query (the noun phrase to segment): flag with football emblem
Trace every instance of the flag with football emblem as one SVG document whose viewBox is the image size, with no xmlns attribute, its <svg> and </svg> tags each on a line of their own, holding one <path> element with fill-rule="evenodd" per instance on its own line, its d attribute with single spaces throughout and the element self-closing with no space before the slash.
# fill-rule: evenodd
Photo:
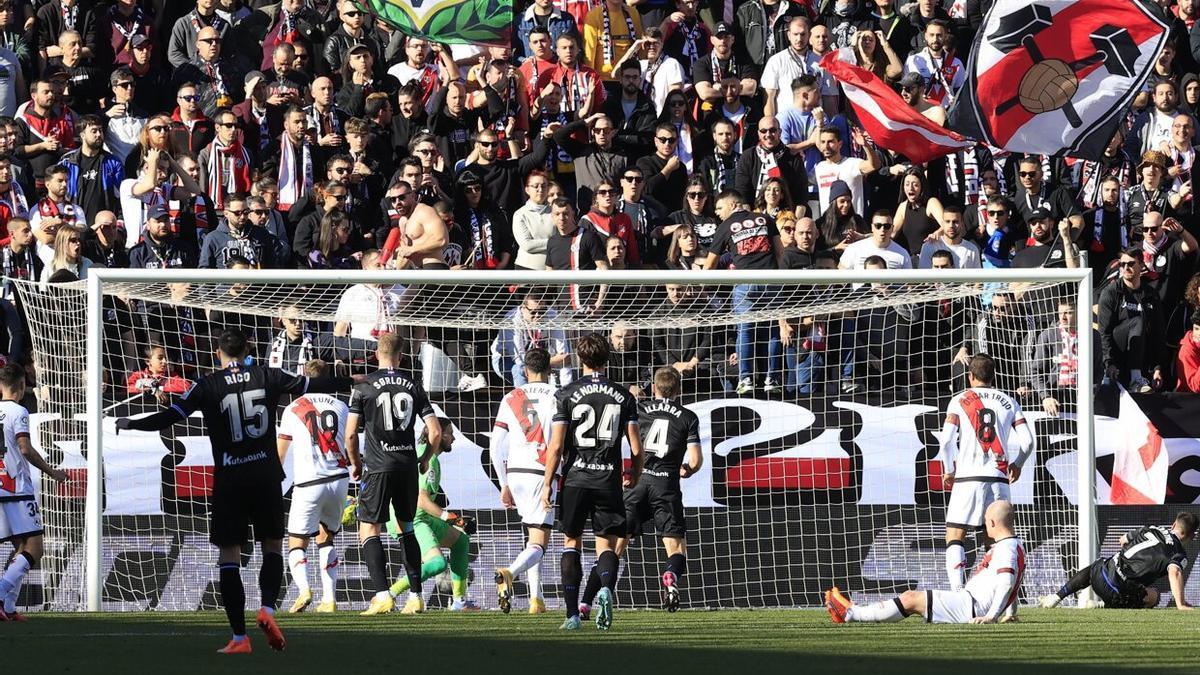
<svg viewBox="0 0 1200 675">
<path fill-rule="evenodd" d="M 1061 155 L 1099 159 L 1132 101 L 1142 87 L 1168 39 L 1168 26 L 1154 3 L 1143 0 L 996 0 L 979 30 L 968 63 L 967 81 L 949 115 L 948 126 L 960 133 L 1010 151 Z"/>
<path fill-rule="evenodd" d="M 510 45 L 514 15 L 513 0 L 356 0 L 377 17 L 407 35 L 425 38 L 438 43 L 453 44 Z"/>
</svg>

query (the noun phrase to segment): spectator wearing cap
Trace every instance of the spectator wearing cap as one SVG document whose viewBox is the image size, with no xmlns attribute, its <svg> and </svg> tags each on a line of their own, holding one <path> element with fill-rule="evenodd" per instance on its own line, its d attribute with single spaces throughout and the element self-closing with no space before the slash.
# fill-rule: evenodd
<svg viewBox="0 0 1200 675">
<path fill-rule="evenodd" d="M 190 82 L 185 82 L 177 88 L 176 107 L 173 113 L 169 132 L 171 153 L 177 155 L 186 153 L 196 155 L 211 142 L 215 135 L 215 128 L 212 122 L 201 109 L 201 96 L 198 92 L 198 87 Z"/>
<path fill-rule="evenodd" d="M 1055 223 L 1066 219 L 1069 223 L 1072 237 L 1077 236 L 1083 224 L 1081 211 L 1068 191 L 1065 187 L 1052 188 L 1046 184 L 1040 157 L 1027 155 L 1017 161 L 1018 181 L 1014 199 L 1022 221 L 1027 223 L 1035 209 L 1042 208 L 1048 212 Z"/>
<path fill-rule="evenodd" d="M 758 85 L 753 66 L 744 56 L 740 62 L 735 47 L 735 28 L 732 23 L 722 21 L 717 23 L 710 38 L 711 48 L 705 56 L 694 63 L 691 70 L 691 79 L 702 110 L 716 106 L 724 97 L 721 84 L 728 77 L 737 78 L 740 84 L 740 92 L 742 96 L 753 96 L 757 93 Z"/>
<path fill-rule="evenodd" d="M 1074 268 L 1078 267 L 1078 252 L 1071 240 L 1068 220 L 1056 220 L 1048 208 L 1041 206 L 1031 211 L 1026 222 L 1030 235 L 1027 245 L 1013 256 L 1011 266 L 1015 268 L 1058 267 Z"/>
<path fill-rule="evenodd" d="M 365 44 L 356 44 L 346 55 L 346 60 L 340 74 L 342 85 L 336 97 L 337 104 L 353 117 L 362 116 L 366 98 L 373 93 L 383 93 L 394 97 L 401 84 L 390 74 L 376 74 L 376 62 L 369 45 Z"/>
<path fill-rule="evenodd" d="M 107 9 L 97 11 L 97 21 L 98 63 L 112 63 L 120 65 L 129 65 L 132 61 L 132 40 L 139 36 L 150 39 L 154 30 L 154 16 L 137 0 L 115 0 Z"/>
<path fill-rule="evenodd" d="M 735 24 L 737 29 L 736 43 L 740 48 L 738 60 L 745 59 L 759 69 L 763 68 L 769 58 L 788 46 L 787 32 L 790 19 L 805 15 L 804 5 L 786 0 L 750 0 L 740 4 L 736 12 Z"/>
<path fill-rule="evenodd" d="M 903 75 L 898 82 L 900 96 L 907 104 L 922 115 L 939 125 L 944 125 L 946 118 L 946 109 L 940 105 L 930 102 L 924 95 L 925 81 L 921 74 L 916 72 L 910 72 Z"/>
<path fill-rule="evenodd" d="M 198 104 L 204 115 L 210 118 L 214 116 L 218 109 L 231 107 L 244 96 L 243 88 L 237 85 L 243 81 L 245 71 L 234 58 L 221 57 L 221 37 L 215 28 L 209 27 L 201 30 L 197 35 L 196 56 L 177 67 L 174 78 L 176 83 L 193 83 L 199 99 Z"/>
<path fill-rule="evenodd" d="M 488 191 L 481 175 L 474 169 L 466 169 L 459 175 L 456 185 L 454 205 L 454 226 L 450 231 L 450 239 L 459 245 L 463 251 L 460 264 L 467 269 L 509 269 L 516 248 L 507 214 L 496 203 L 494 194 Z"/>
<path fill-rule="evenodd" d="M 219 0 L 196 0 L 196 8 L 176 21 L 171 32 L 168 47 L 168 61 L 173 68 L 178 68 L 196 57 L 197 37 L 202 30 L 210 27 L 217 31 L 218 37 L 224 37 L 232 28 L 229 22 L 217 14 L 216 8 Z"/>
<path fill-rule="evenodd" d="M 42 61 L 46 63 L 50 58 L 62 56 L 60 37 L 65 31 L 76 31 L 81 37 L 82 59 L 92 60 L 97 55 L 97 14 L 85 3 L 80 0 L 52 0 L 38 8 L 36 17 L 38 44 L 41 45 L 40 54 Z"/>
<path fill-rule="evenodd" d="M 175 229 L 170 223 L 170 216 L 165 205 L 157 204 L 147 210 L 145 224 L 140 241 L 129 250 L 129 268 L 134 269 L 192 269 L 197 267 L 198 255 L 194 244 L 179 238 Z"/>
<path fill-rule="evenodd" d="M 536 26 L 543 28 L 548 32 L 551 45 L 561 35 L 578 33 L 575 17 L 556 6 L 553 0 L 533 0 L 517 22 L 516 34 L 517 38 L 517 48 L 514 55 L 521 63 L 534 56 L 534 51 L 530 43 L 530 36 Z"/>
<path fill-rule="evenodd" d="M 1123 382 L 1134 392 L 1147 393 L 1162 382 L 1164 349 L 1163 310 L 1158 295 L 1143 280 L 1143 252 L 1137 248 L 1130 248 L 1121 254 L 1119 261 L 1119 277 L 1101 290 L 1098 303 L 1101 355 L 1106 380 Z"/>
<path fill-rule="evenodd" d="M 138 143 L 141 130 L 145 125 L 149 117 L 147 113 L 134 99 L 135 80 L 132 72 L 127 65 L 114 69 L 109 78 L 111 95 L 108 108 L 103 113 L 107 120 L 105 134 L 105 145 L 114 157 L 123 162 Z"/>
<path fill-rule="evenodd" d="M 383 45 L 371 27 L 366 15 L 357 3 L 350 0 L 340 0 L 337 4 L 340 24 L 326 39 L 323 51 L 324 73 L 335 74 L 342 69 L 344 57 L 349 56 L 351 49 L 360 45 L 365 46 L 370 52 L 375 75 L 382 75 L 383 53 Z"/>
<path fill-rule="evenodd" d="M 133 89 L 134 101 L 146 111 L 151 112 L 169 110 L 172 104 L 174 87 L 170 85 L 170 78 L 166 70 L 153 57 L 153 42 L 143 36 L 135 36 L 131 41 L 131 61 L 129 65 L 135 84 Z"/>
<path fill-rule="evenodd" d="M 1139 182 L 1128 190 L 1125 204 L 1126 224 L 1131 242 L 1141 241 L 1142 235 L 1142 225 L 1145 214 L 1152 211 L 1160 213 L 1166 217 L 1175 217 L 1175 209 L 1183 201 L 1183 196 L 1171 190 L 1170 185 L 1165 179 L 1167 175 L 1167 157 L 1159 151 L 1152 150 L 1143 153 L 1136 170 Z"/>
<path fill-rule="evenodd" d="M 857 212 L 854 205 L 853 194 L 848 184 L 843 181 L 837 180 L 832 183 L 829 188 L 830 205 L 822 214 L 819 222 L 821 247 L 834 249 L 839 255 L 851 244 L 862 239 L 872 231 L 870 227 Z"/>
</svg>

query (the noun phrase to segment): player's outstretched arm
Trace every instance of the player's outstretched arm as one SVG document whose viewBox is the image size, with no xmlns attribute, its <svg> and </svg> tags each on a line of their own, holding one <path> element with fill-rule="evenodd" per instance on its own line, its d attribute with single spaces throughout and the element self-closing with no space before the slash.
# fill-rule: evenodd
<svg viewBox="0 0 1200 675">
<path fill-rule="evenodd" d="M 1168 565 L 1168 575 L 1170 587 L 1177 609 L 1182 610 L 1193 610 L 1194 608 L 1184 600 L 1184 581 L 1181 566 L 1176 564 Z"/>
<path fill-rule="evenodd" d="M 118 432 L 122 430 L 157 431 L 165 429 L 187 418 L 178 407 L 173 406 L 150 415 L 139 418 L 119 418 L 116 422 L 116 428 Z"/>
</svg>

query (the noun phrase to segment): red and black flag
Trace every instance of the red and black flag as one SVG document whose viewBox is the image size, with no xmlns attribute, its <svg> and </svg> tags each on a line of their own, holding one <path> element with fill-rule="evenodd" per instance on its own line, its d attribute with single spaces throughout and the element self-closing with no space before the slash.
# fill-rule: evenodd
<svg viewBox="0 0 1200 675">
<path fill-rule="evenodd" d="M 1116 127 L 1145 82 L 1168 38 L 1168 25 L 1152 2 L 1141 0 L 996 0 L 978 33 L 969 59 L 967 81 L 950 113 L 948 127 L 962 134 L 1010 151 L 1098 159 L 1115 132 Z"/>
</svg>

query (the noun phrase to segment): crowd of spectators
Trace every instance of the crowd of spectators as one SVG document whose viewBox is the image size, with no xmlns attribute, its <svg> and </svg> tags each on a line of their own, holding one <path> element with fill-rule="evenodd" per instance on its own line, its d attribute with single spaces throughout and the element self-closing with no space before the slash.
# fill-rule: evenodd
<svg viewBox="0 0 1200 675">
<path fill-rule="evenodd" d="M 1099 160 L 1013 154 L 981 144 L 920 166 L 873 143 L 819 60 L 833 49 L 850 48 L 859 64 L 894 86 L 907 104 L 941 125 L 964 83 L 968 49 L 991 3 L 985 0 L 519 0 L 511 46 L 444 45 L 402 35 L 348 0 L 0 0 L 0 223 L 6 235 L 0 257 L 4 279 L 80 279 L 97 266 L 143 268 L 484 269 L 583 270 L 650 268 L 696 271 L 697 284 L 652 289 L 515 287 L 493 310 L 513 323 L 496 334 L 431 328 L 424 336 L 458 365 L 462 390 L 520 380 L 522 351 L 534 345 L 550 348 L 560 379 L 571 377 L 570 335 L 538 328 L 540 319 L 637 303 L 669 315 L 722 304 L 736 314 L 769 307 L 778 289 L 742 285 L 723 295 L 703 288 L 705 269 L 839 269 L 1091 267 L 1098 290 L 1096 346 L 1103 376 L 1140 391 L 1200 388 L 1196 215 L 1193 208 L 1196 116 L 1200 109 L 1200 33 L 1197 0 L 1160 0 L 1172 39 Z M 685 327 L 642 331 L 624 324 L 610 333 L 622 383 L 641 391 L 655 365 L 674 365 L 696 389 L 804 393 L 956 384 L 970 353 L 1000 355 L 1002 385 L 1055 412 L 1078 375 L 1078 344 L 1071 304 L 1054 291 L 1015 288 L 950 300 L 835 315 L 740 323 L 726 332 Z M 113 300 L 136 334 L 120 335 L 127 374 L 147 364 L 134 344 L 161 347 L 147 367 L 199 368 L 205 324 L 235 320 L 252 323 L 261 358 L 295 369 L 323 349 L 351 358 L 389 327 L 386 320 L 313 325 L 285 315 L 261 326 L 252 318 Z M 0 294 L 9 357 L 28 358 L 29 340 L 19 301 L 6 282 Z M 416 291 L 363 286 L 347 290 L 344 306 L 400 307 Z M 886 296 L 898 289 L 873 283 L 853 292 Z"/>
</svg>

